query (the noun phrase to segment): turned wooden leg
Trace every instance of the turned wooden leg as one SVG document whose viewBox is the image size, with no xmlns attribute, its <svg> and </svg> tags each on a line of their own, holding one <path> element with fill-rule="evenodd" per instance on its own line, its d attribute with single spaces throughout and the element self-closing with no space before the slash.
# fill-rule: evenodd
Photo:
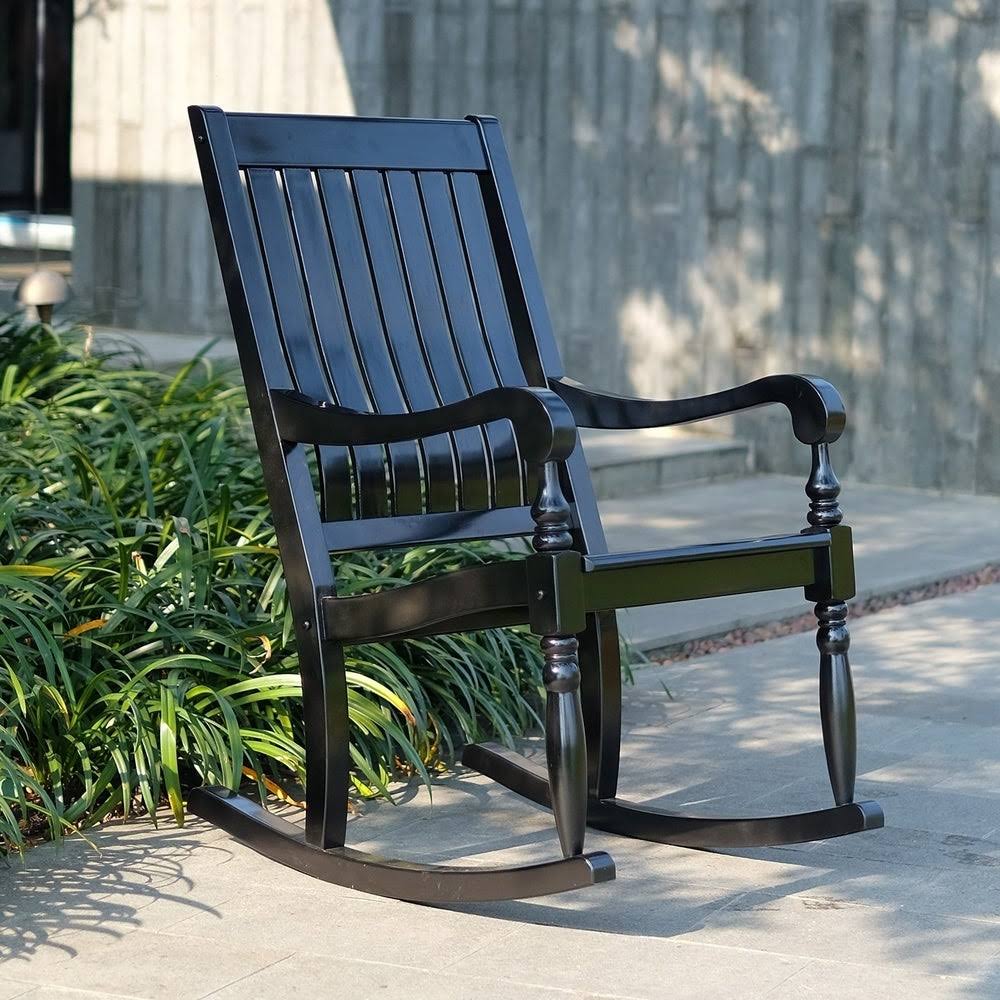
<svg viewBox="0 0 1000 1000">
<path fill-rule="evenodd" d="M 580 674 L 577 639 L 573 634 L 542 635 L 540 642 L 544 660 L 543 681 L 546 691 L 546 742 L 547 766 L 553 812 L 563 854 L 567 857 L 579 856 L 583 850 L 587 813 L 587 752 L 580 692 Z M 560 487 L 558 463 L 550 462 L 541 466 L 538 493 L 530 511 L 536 526 L 531 543 L 537 553 L 556 555 L 571 548 L 570 509 Z"/>
<path fill-rule="evenodd" d="M 546 745 L 548 773 L 554 817 L 563 854 L 567 857 L 579 856 L 583 851 L 587 812 L 587 759 L 580 691 L 580 673 L 577 656 L 578 639 L 571 636 L 545 636 L 540 642 L 544 658 L 543 681 L 546 691 Z"/>
<path fill-rule="evenodd" d="M 846 623 L 847 607 L 844 602 L 821 602 L 816 605 L 815 613 L 819 622 L 817 645 L 820 652 L 820 709 L 825 751 L 831 784 L 836 804 L 843 805 L 853 802 L 856 770 L 856 727 L 854 693 L 848 657 L 850 638 Z"/>
<path fill-rule="evenodd" d="M 817 645 L 820 652 L 820 709 L 826 759 L 835 801 L 839 806 L 853 802 L 856 774 L 856 720 L 853 687 L 848 656 L 850 637 L 846 622 L 848 605 L 842 600 L 818 601 L 814 611 L 818 620 Z M 813 528 L 831 529 L 842 523 L 843 514 L 839 504 L 840 484 L 833 470 L 827 444 L 814 445 L 811 474 L 806 486 L 806 492 L 810 500 L 809 523 Z"/>
</svg>

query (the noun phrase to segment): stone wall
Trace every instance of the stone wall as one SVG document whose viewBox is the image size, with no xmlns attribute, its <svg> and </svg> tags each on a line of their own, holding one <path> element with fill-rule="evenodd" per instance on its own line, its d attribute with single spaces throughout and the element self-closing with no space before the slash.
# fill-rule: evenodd
<svg viewBox="0 0 1000 1000">
<path fill-rule="evenodd" d="M 226 332 L 228 325 L 184 110 L 188 102 L 219 104 L 227 109 L 433 116 L 495 113 L 502 119 L 568 372 L 611 390 L 668 396 L 708 391 L 772 371 L 802 370 L 830 376 L 848 397 L 852 428 L 839 450 L 839 467 L 856 478 L 954 490 L 1000 492 L 1000 50 L 997 0 L 266 0 L 77 0 L 73 142 L 76 285 L 84 308 L 100 323 L 167 332 Z M 764 468 L 801 472 L 804 463 L 781 414 L 764 411 L 723 428 L 753 437 Z"/>
</svg>

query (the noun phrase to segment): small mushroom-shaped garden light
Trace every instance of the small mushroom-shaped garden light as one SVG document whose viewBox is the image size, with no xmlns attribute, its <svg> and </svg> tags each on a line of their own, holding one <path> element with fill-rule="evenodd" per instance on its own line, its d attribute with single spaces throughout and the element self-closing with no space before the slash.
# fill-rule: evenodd
<svg viewBox="0 0 1000 1000">
<path fill-rule="evenodd" d="M 15 292 L 15 298 L 22 306 L 35 311 L 40 322 L 47 324 L 51 322 L 54 307 L 66 301 L 70 295 L 70 287 L 64 275 L 52 270 L 39 269 L 26 276 L 18 285 Z"/>
</svg>

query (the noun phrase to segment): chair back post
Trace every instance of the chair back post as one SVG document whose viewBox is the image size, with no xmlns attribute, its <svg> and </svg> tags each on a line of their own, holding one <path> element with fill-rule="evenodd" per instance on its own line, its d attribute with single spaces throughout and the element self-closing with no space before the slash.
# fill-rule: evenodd
<svg viewBox="0 0 1000 1000">
<path fill-rule="evenodd" d="M 346 828 L 344 805 L 349 771 L 349 742 L 345 676 L 340 648 L 322 639 L 322 601 L 336 591 L 333 570 L 326 549 L 313 484 L 303 445 L 282 443 L 269 388 L 291 382 L 274 318 L 268 279 L 240 175 L 227 116 L 221 109 L 192 107 L 189 112 L 248 398 L 293 616 L 302 678 L 306 768 L 306 835 L 309 842 L 325 847 L 343 845 Z"/>
</svg>

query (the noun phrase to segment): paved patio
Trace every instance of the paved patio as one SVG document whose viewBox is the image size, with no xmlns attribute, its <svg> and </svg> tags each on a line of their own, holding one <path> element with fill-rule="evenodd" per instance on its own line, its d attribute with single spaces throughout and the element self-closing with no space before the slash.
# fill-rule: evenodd
<svg viewBox="0 0 1000 1000">
<path fill-rule="evenodd" d="M 522 902 L 437 909 L 378 899 L 320 883 L 273 865 L 196 820 L 183 829 L 136 822 L 98 832 L 99 854 L 79 841 L 39 848 L 0 874 L 0 999 L 54 1000 L 229 997 L 557 999 L 561 997 L 706 998 L 1000 998 L 1000 586 L 985 589 L 889 611 L 856 622 L 854 660 L 862 713 L 859 797 L 880 798 L 887 812 L 887 829 L 829 843 L 711 854 L 592 835 L 588 845 L 610 850 L 618 862 L 619 880 L 587 891 Z M 807 633 L 666 668 L 644 669 L 628 698 L 623 792 L 691 811 L 776 811 L 821 807 L 829 802 L 815 706 L 815 649 Z M 436 784 L 433 805 L 422 788 L 407 788 L 400 808 L 375 804 L 351 824 L 353 843 L 407 857 L 470 863 L 542 859 L 558 850 L 548 814 L 465 772 Z"/>
</svg>

